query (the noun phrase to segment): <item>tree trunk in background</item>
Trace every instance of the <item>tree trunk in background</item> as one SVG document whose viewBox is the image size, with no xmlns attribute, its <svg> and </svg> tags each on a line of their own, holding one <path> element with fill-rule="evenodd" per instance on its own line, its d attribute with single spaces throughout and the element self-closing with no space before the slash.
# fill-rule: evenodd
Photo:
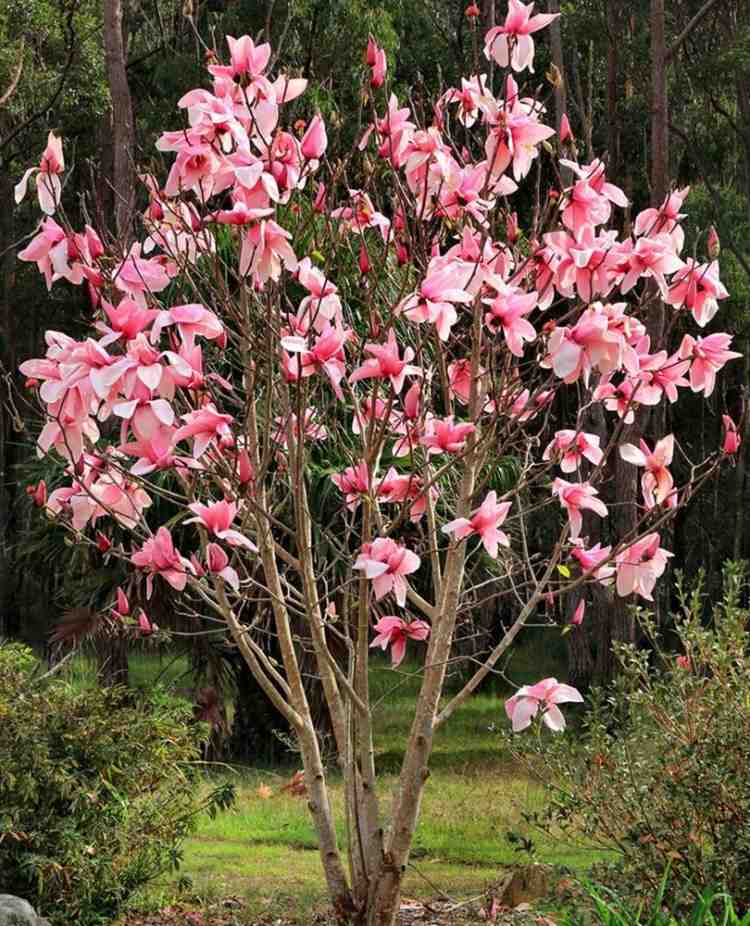
<svg viewBox="0 0 750 926">
<path fill-rule="evenodd" d="M 620 48 L 618 41 L 621 28 L 619 5 L 615 0 L 610 0 L 607 6 L 607 25 L 608 39 L 607 62 L 607 135 L 608 173 L 615 178 L 619 178 L 621 159 L 620 153 L 621 141 L 621 127 L 618 100 L 618 83 Z"/>
<path fill-rule="evenodd" d="M 14 630 L 9 621 L 15 586 L 10 553 L 11 535 L 12 478 L 11 471 L 14 458 L 11 445 L 19 436 L 14 434 L 14 423 L 8 407 L 6 391 L 15 379 L 16 359 L 12 290 L 15 280 L 15 254 L 12 245 L 14 238 L 14 213 L 13 184 L 4 164 L 0 165 L 0 373 L 4 377 L 0 381 L 0 638 Z"/>
<path fill-rule="evenodd" d="M 115 685 L 122 685 L 127 686 L 129 682 L 128 645 L 126 638 L 120 634 L 94 637 L 94 644 L 97 660 L 97 677 L 101 687 L 111 687 Z"/>
<path fill-rule="evenodd" d="M 109 223 L 124 245 L 130 236 L 129 228 L 133 215 L 135 199 L 135 173 L 134 169 L 135 141 L 133 111 L 126 67 L 126 57 L 123 28 L 123 11 L 122 0 L 103 0 L 105 61 L 111 100 L 112 124 L 112 184 L 114 199 L 114 221 Z"/>
<path fill-rule="evenodd" d="M 750 439 L 750 410 L 748 406 L 748 383 L 750 383 L 750 340 L 746 336 L 737 348 L 743 355 L 742 393 L 740 403 L 740 415 L 736 415 L 735 420 L 739 422 L 742 415 L 742 442 L 738 451 L 735 468 L 733 489 L 731 495 L 735 510 L 734 517 L 735 521 L 732 550 L 732 558 L 736 561 L 742 559 L 745 552 L 743 540 L 745 535 L 745 508 L 744 504 L 747 476 L 747 465 L 748 443 Z"/>
<path fill-rule="evenodd" d="M 561 80 L 554 88 L 555 112 L 555 128 L 559 134 L 562 119 L 566 112 L 566 95 L 565 74 L 560 19 L 559 17 L 549 25 L 549 36 L 552 61 L 559 72 Z M 559 0 L 547 0 L 547 12 L 552 13 L 560 13 Z"/>
<path fill-rule="evenodd" d="M 650 29 L 651 43 L 651 201 L 654 206 L 659 206 L 667 194 L 669 187 L 669 129 L 668 104 L 667 53 L 665 31 L 665 0 L 651 0 Z"/>
</svg>

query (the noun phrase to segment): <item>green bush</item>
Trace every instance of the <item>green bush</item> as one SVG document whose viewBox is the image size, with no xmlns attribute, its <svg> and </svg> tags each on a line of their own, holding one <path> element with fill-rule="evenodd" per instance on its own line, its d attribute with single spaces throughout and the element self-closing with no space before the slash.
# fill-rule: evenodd
<svg viewBox="0 0 750 926">
<path fill-rule="evenodd" d="M 631 898 L 651 898 L 659 890 L 665 871 L 670 870 L 668 902 L 679 896 L 689 905 L 708 889 L 726 890 L 741 913 L 750 910 L 750 613 L 746 605 L 748 589 L 745 568 L 732 563 L 725 569 L 723 600 L 708 604 L 702 592 L 702 577 L 689 589 L 678 579 L 678 611 L 659 633 L 648 613 L 638 616 L 651 645 L 646 648 L 621 647 L 617 653 L 623 670 L 615 687 L 605 695 L 597 694 L 579 737 L 526 739 L 534 754 L 529 766 L 549 787 L 553 799 L 546 813 L 530 822 L 617 853 L 618 862 L 609 869 L 604 880 Z"/>
<path fill-rule="evenodd" d="M 560 926 L 750 926 L 750 912 L 740 917 L 730 896 L 709 888 L 700 894 L 687 914 L 664 903 L 670 881 L 666 872 L 662 884 L 656 894 L 647 902 L 641 902 L 635 905 L 609 889 L 585 882 L 582 888 L 587 902 L 583 905 L 577 904 L 575 909 L 567 909 L 560 920 Z"/>
<path fill-rule="evenodd" d="M 63 680 L 42 677 L 33 655 L 26 647 L 0 643 L 0 891 L 22 895 L 54 923 L 82 926 L 110 921 L 134 891 L 179 862 L 181 842 L 190 829 L 198 811 L 196 760 L 199 756 L 199 727 L 193 724 L 189 706 L 158 691 L 144 696 L 122 688 L 77 690 Z M 213 794 L 207 803 L 211 809 L 223 801 L 226 795 Z"/>
</svg>

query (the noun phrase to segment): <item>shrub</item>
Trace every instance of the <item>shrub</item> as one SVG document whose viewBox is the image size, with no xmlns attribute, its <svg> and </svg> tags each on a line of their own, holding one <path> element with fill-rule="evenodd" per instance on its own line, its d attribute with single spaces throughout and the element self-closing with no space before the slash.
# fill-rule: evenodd
<svg viewBox="0 0 750 926">
<path fill-rule="evenodd" d="M 658 890 L 665 871 L 671 870 L 668 901 L 680 895 L 692 901 L 714 885 L 728 892 L 741 912 L 750 909 L 750 703 L 750 611 L 742 604 L 747 591 L 745 568 L 732 563 L 725 569 L 723 598 L 707 608 L 700 575 L 690 590 L 678 577 L 678 612 L 660 634 L 650 614 L 639 613 L 639 621 L 652 645 L 651 649 L 618 648 L 622 674 L 612 693 L 597 693 L 578 745 L 538 738 L 532 768 L 546 781 L 554 798 L 545 814 L 531 821 L 546 829 L 555 828 L 617 853 L 618 860 L 608 874 L 630 896 L 651 897 Z M 665 644 L 679 643 L 679 655 L 665 651 Z"/>
<path fill-rule="evenodd" d="M 179 862 L 181 842 L 190 829 L 198 811 L 195 759 L 199 756 L 199 727 L 191 722 L 190 707 L 157 690 L 147 696 L 119 688 L 78 691 L 62 680 L 41 677 L 31 651 L 16 644 L 1 644 L 0 655 L 0 891 L 15 893 L 28 899 L 55 923 L 85 926 L 110 920 L 134 891 Z M 212 808 L 226 799 L 225 794 L 212 794 L 207 804 Z"/>
<path fill-rule="evenodd" d="M 649 903 L 642 902 L 635 905 L 606 888 L 588 883 L 583 883 L 583 890 L 591 908 L 584 913 L 579 908 L 566 911 L 560 921 L 560 926 L 639 926 L 721 926 L 750 926 L 750 912 L 740 917 L 730 896 L 711 889 L 704 890 L 696 900 L 688 915 L 663 903 L 670 881 L 666 872 L 661 886 Z"/>
</svg>

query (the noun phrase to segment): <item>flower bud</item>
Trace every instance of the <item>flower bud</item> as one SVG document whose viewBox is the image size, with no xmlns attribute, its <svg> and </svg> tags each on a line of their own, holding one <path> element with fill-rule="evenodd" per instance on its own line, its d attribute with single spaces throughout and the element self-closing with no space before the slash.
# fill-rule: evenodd
<svg viewBox="0 0 750 926">
<path fill-rule="evenodd" d="M 730 416 L 723 414 L 722 419 L 724 430 L 724 435 L 722 449 L 724 454 L 733 455 L 737 453 L 741 444 L 741 438 L 736 425 Z"/>
<path fill-rule="evenodd" d="M 209 543 L 206 552 L 206 560 L 209 571 L 213 573 L 219 573 L 227 566 L 229 561 L 226 553 L 217 543 Z"/>
<path fill-rule="evenodd" d="M 360 272 L 363 274 L 368 274 L 372 268 L 366 248 L 363 242 L 360 249 L 358 261 Z"/>
<path fill-rule="evenodd" d="M 506 218 L 506 234 L 508 243 L 512 245 L 516 243 L 520 236 L 517 213 L 513 212 L 508 214 Z"/>
<path fill-rule="evenodd" d="M 472 3 L 465 9 L 464 14 L 468 19 L 472 20 L 476 20 L 481 14 L 479 6 L 475 3 Z"/>
<path fill-rule="evenodd" d="M 155 631 L 153 630 L 159 629 L 150 620 L 143 609 L 140 609 L 138 617 L 138 625 L 139 629 L 143 635 L 149 635 Z"/>
<path fill-rule="evenodd" d="M 97 531 L 96 538 L 96 544 L 99 551 L 103 553 L 107 553 L 112 547 L 112 543 L 110 539 L 100 531 Z"/>
<path fill-rule="evenodd" d="M 562 116 L 560 125 L 559 138 L 560 143 L 564 144 L 569 141 L 572 142 L 575 140 L 566 112 Z"/>
<path fill-rule="evenodd" d="M 303 157 L 308 160 L 319 160 L 325 152 L 328 142 L 325 126 L 320 114 L 316 114 L 311 121 L 301 141 L 300 147 Z"/>
<path fill-rule="evenodd" d="M 325 213 L 326 209 L 326 186 L 324 183 L 320 182 L 317 187 L 315 198 L 313 204 L 313 211 L 320 213 Z"/>
<path fill-rule="evenodd" d="M 130 611 L 130 606 L 128 598 L 122 588 L 118 587 L 117 592 L 117 602 L 116 609 L 113 609 L 112 613 L 118 617 L 123 617 L 129 615 Z"/>
<path fill-rule="evenodd" d="M 46 507 L 47 497 L 47 488 L 44 480 L 42 480 L 35 486 L 28 486 L 26 490 L 28 494 L 32 497 L 35 506 L 42 508 Z"/>
<path fill-rule="evenodd" d="M 715 260 L 719 257 L 721 250 L 721 246 L 719 237 L 715 227 L 711 225 L 708 232 L 707 245 L 707 249 L 708 255 L 711 260 Z"/>
</svg>

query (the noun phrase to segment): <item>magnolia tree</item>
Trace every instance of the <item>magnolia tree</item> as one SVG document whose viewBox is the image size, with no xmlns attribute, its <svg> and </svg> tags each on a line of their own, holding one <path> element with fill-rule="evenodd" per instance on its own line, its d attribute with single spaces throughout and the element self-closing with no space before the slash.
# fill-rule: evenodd
<svg viewBox="0 0 750 926">
<path fill-rule="evenodd" d="M 111 605 L 111 620 L 150 633 L 149 601 L 156 585 L 185 613 L 220 621 L 261 687 L 296 735 L 327 885 L 338 916 L 389 926 L 396 914 L 435 736 L 495 667 L 529 619 L 546 603 L 576 590 L 574 622 L 582 621 L 586 586 L 609 584 L 617 597 L 649 599 L 672 554 L 661 546 L 660 530 L 738 444 L 729 419 L 725 444 L 703 461 L 684 460 L 685 483 L 677 486 L 669 467 L 679 446 L 671 433 L 652 446 L 636 437 L 644 409 L 678 401 L 681 390 L 711 394 L 719 369 L 735 356 L 728 333 L 699 334 L 726 295 L 715 261 L 683 256 L 682 189 L 625 224 L 626 199 L 599 160 L 579 165 L 567 124 L 554 141 L 542 98 L 519 91 L 516 74 L 533 69 L 534 33 L 554 19 L 512 0 L 507 20 L 484 38 L 489 74 L 475 74 L 439 96 L 427 126 L 387 91 L 385 54 L 372 40 L 367 48 L 372 118 L 352 155 L 330 163 L 322 117 L 285 127 L 284 116 L 307 82 L 269 73 L 270 47 L 228 37 L 229 63 L 208 58 L 209 88 L 192 90 L 179 101 L 185 124 L 162 135 L 156 147 L 173 158 L 166 180 L 143 176 L 149 204 L 137 224 L 141 240 L 104 245 L 95 229 L 74 230 L 60 207 L 65 168 L 61 141 L 52 135 L 40 163 L 17 187 L 22 199 L 32 172 L 44 220 L 20 259 L 36 262 L 50 287 L 59 280 L 87 287 L 93 304 L 92 332 L 84 341 L 49 330 L 46 355 L 20 366 L 45 418 L 37 448 L 60 462 L 65 481 L 49 493 L 38 485 L 35 500 L 74 537 L 124 561 L 133 577 Z M 419 659 L 421 680 L 399 780 L 389 798 L 377 785 L 368 671 L 374 647 L 389 650 L 395 668 L 410 650 Z M 514 619 L 450 698 L 442 695 L 458 621 L 489 596 L 503 593 L 514 603 Z M 299 635 L 303 624 L 330 715 L 337 765 L 345 786 L 346 850 L 339 845 L 324 763 L 301 668 Z M 591 525 L 607 518 L 611 464 L 617 453 L 641 472 L 642 497 L 633 529 L 606 545 L 591 542 Z M 546 678 L 511 697 L 505 708 L 515 731 L 542 721 L 554 731 L 566 725 L 558 704 L 582 699 L 574 688 Z M 651 343 L 647 319 L 657 302 L 672 307 L 664 343 Z M 336 512 L 322 517 L 313 491 L 323 471 L 337 497 Z M 542 550 L 528 529 L 544 510 L 556 533 Z M 598 405 L 607 426 L 602 434 L 585 429 Z M 272 658 L 265 641 L 269 619 L 280 656 Z M 553 177 L 553 190 L 541 193 L 543 176 Z M 695 332 L 676 339 L 676 323 Z"/>
</svg>

